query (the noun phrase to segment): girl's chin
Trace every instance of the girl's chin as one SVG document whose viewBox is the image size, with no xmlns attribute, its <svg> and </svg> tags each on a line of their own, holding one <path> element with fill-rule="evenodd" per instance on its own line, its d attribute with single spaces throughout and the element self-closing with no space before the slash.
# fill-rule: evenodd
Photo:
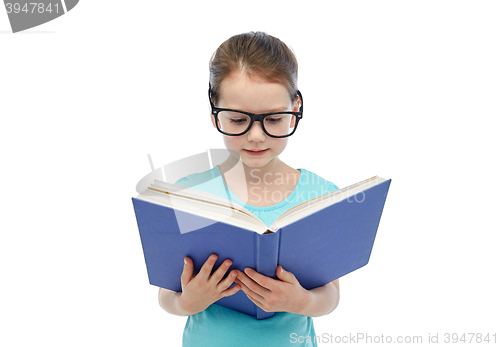
<svg viewBox="0 0 500 347">
<path fill-rule="evenodd" d="M 269 164 L 270 161 L 272 161 L 272 158 L 264 157 L 260 157 L 242 156 L 241 159 L 244 164 L 248 167 L 257 168 L 261 168 Z"/>
</svg>

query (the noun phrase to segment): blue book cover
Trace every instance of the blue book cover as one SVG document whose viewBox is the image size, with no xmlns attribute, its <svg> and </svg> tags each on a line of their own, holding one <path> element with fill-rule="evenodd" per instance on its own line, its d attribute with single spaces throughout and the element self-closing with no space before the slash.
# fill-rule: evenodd
<svg viewBox="0 0 500 347">
<path fill-rule="evenodd" d="M 337 195 L 337 201 L 288 224 L 273 232 L 261 233 L 227 223 L 227 219 L 222 221 L 210 220 L 195 213 L 183 212 L 161 204 L 141 199 L 141 195 L 132 199 L 144 254 L 150 284 L 177 292 L 181 291 L 181 276 L 184 264 L 183 259 L 186 255 L 194 261 L 194 275 L 198 273 L 201 267 L 210 255 L 214 253 L 219 256 L 213 270 L 217 269 L 225 259 L 232 259 L 232 264 L 226 274 L 235 268 L 243 272 L 247 266 L 269 277 L 276 278 L 275 272 L 278 265 L 293 273 L 304 288 L 309 290 L 329 283 L 367 264 L 369 260 L 391 180 L 379 179 L 368 188 L 360 191 L 353 195 L 348 195 L 349 191 L 344 189 L 329 194 Z M 217 300 L 216 304 L 263 319 L 272 316 L 274 312 L 265 312 L 248 299 L 241 289 L 236 294 Z M 177 222 L 178 218 L 202 227 L 186 233 L 182 233 Z"/>
</svg>

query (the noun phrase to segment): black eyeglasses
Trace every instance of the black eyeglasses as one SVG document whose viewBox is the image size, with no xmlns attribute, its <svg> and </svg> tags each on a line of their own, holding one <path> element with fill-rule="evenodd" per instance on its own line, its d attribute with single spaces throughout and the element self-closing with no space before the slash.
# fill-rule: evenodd
<svg viewBox="0 0 500 347">
<path fill-rule="evenodd" d="M 301 100 L 301 105 L 298 112 L 289 111 L 260 114 L 254 114 L 247 112 L 231 109 L 219 108 L 215 107 L 211 99 L 211 91 L 210 87 L 208 93 L 211 106 L 211 112 L 215 119 L 216 126 L 218 131 L 225 135 L 232 136 L 239 136 L 248 132 L 254 122 L 258 121 L 261 123 L 263 131 L 269 136 L 275 138 L 282 138 L 290 136 L 294 133 L 297 128 L 300 119 L 302 119 L 303 109 L 303 99 L 301 93 L 297 89 L 297 93 Z"/>
</svg>

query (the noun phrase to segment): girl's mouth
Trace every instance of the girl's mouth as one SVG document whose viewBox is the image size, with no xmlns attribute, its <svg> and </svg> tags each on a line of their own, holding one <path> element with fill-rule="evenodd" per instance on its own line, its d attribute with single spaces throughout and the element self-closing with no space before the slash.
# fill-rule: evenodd
<svg viewBox="0 0 500 347">
<path fill-rule="evenodd" d="M 259 151 L 252 151 L 244 149 L 245 153 L 246 153 L 252 156 L 258 156 L 262 155 L 266 153 L 268 149 L 263 150 Z"/>
</svg>

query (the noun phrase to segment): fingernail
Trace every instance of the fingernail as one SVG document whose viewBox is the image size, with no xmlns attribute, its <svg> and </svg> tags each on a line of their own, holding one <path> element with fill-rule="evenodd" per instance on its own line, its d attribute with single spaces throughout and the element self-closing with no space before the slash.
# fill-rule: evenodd
<svg viewBox="0 0 500 347">
<path fill-rule="evenodd" d="M 187 263 L 185 259 L 184 260 L 184 264 L 187 265 Z"/>
<path fill-rule="evenodd" d="M 283 269 L 284 270 L 282 266 L 281 268 L 281 273 L 283 273 Z"/>
</svg>

